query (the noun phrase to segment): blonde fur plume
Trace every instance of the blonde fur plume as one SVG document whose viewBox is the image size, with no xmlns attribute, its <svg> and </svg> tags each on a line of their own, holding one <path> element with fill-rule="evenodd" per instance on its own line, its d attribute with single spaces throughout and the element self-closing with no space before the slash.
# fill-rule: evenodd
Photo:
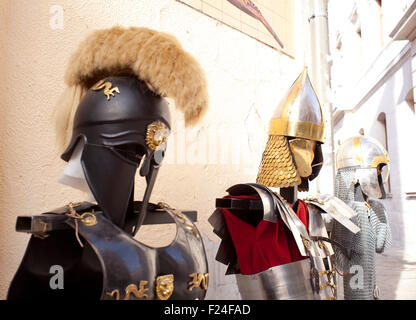
<svg viewBox="0 0 416 320">
<path fill-rule="evenodd" d="M 94 32 L 81 42 L 77 49 L 70 58 L 65 75 L 65 82 L 69 87 L 60 100 L 59 110 L 57 110 L 57 127 L 60 144 L 65 143 L 69 140 L 68 136 L 72 127 L 73 116 L 82 97 L 91 85 L 102 78 L 109 76 L 128 74 L 136 75 L 140 79 L 146 82 L 153 91 L 162 96 L 172 98 L 176 106 L 184 113 L 186 126 L 193 125 L 199 122 L 204 115 L 208 107 L 208 96 L 207 85 L 204 71 L 194 57 L 184 50 L 176 38 L 168 34 L 146 28 L 132 27 L 127 29 L 117 26 L 110 29 L 99 30 Z"/>
<path fill-rule="evenodd" d="M 55 109 L 56 127 L 57 141 L 61 152 L 66 148 L 71 138 L 73 122 L 76 110 L 82 98 L 85 94 L 87 90 L 80 85 L 74 85 L 65 89 L 61 95 L 58 101 L 58 108 Z"/>
</svg>

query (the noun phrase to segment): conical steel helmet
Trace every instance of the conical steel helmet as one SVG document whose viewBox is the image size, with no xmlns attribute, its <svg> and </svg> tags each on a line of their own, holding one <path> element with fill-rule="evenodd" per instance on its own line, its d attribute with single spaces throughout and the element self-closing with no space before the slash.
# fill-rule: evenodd
<svg viewBox="0 0 416 320">
<path fill-rule="evenodd" d="M 306 67 L 300 75 L 292 85 L 287 93 L 279 104 L 274 113 L 270 122 L 269 135 L 276 135 L 301 138 L 317 141 L 325 143 L 324 132 L 325 127 L 321 105 L 313 88 Z"/>
<path fill-rule="evenodd" d="M 277 107 L 270 122 L 269 131 L 269 139 L 264 152 L 257 180 L 257 182 L 270 187 L 288 187 L 300 185 L 305 185 L 305 190 L 308 189 L 307 179 L 311 180 L 318 175 L 323 160 L 321 148 L 320 144 L 325 142 L 324 133 L 325 129 L 323 113 L 318 99 L 308 75 L 306 67 L 292 85 Z M 304 162 L 303 166 L 300 162 Z"/>
<path fill-rule="evenodd" d="M 356 167 L 365 168 L 377 168 L 381 164 L 389 165 L 389 156 L 387 151 L 382 144 L 375 139 L 367 136 L 355 136 L 347 139 L 341 144 L 337 151 L 336 158 L 336 166 L 337 170 L 344 168 Z"/>
<path fill-rule="evenodd" d="M 336 167 L 337 171 L 347 168 L 355 168 L 355 176 L 356 180 L 360 185 L 362 190 L 367 196 L 377 198 L 384 198 L 385 194 L 384 193 L 383 185 L 387 180 L 389 176 L 389 156 L 387 151 L 381 143 L 375 139 L 364 135 L 347 138 L 338 148 L 336 156 Z"/>
</svg>

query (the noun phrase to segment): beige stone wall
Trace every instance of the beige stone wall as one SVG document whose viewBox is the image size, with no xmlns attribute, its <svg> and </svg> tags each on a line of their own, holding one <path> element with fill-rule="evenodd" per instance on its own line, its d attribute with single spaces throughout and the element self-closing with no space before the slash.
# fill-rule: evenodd
<svg viewBox="0 0 416 320">
<path fill-rule="evenodd" d="M 214 209 L 215 198 L 224 195 L 227 188 L 236 183 L 254 181 L 265 140 L 268 121 L 278 100 L 301 70 L 301 64 L 247 36 L 173 0 L 99 1 L 48 1 L 1 0 L 0 5 L 0 108 L 0 180 L 0 299 L 4 299 L 11 279 L 23 255 L 29 236 L 14 231 L 17 215 L 35 215 L 72 201 L 83 200 L 83 194 L 56 182 L 65 165 L 57 152 L 52 114 L 58 97 L 64 86 L 62 78 L 68 57 L 77 45 L 91 30 L 108 27 L 118 24 L 125 26 L 145 26 L 174 34 L 188 51 L 195 56 L 207 73 L 211 103 L 210 109 L 199 129 L 184 130 L 181 114 L 174 112 L 174 133 L 168 144 L 168 159 L 162 168 L 151 200 L 155 202 L 163 200 L 175 207 L 198 210 L 198 228 L 214 240 L 207 219 Z M 175 229 L 147 227 L 139 233 L 139 238 L 151 243 L 169 242 Z M 143 194 L 143 183 L 137 177 L 137 198 Z"/>
</svg>

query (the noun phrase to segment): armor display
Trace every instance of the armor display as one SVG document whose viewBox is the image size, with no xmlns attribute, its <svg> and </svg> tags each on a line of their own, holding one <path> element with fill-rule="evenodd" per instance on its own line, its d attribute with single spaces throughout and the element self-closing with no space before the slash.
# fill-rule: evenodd
<svg viewBox="0 0 416 320">
<path fill-rule="evenodd" d="M 322 110 L 307 73 L 307 69 L 303 70 L 278 106 L 270 122 L 269 137 L 262 159 L 256 184 L 244 184 L 233 186 L 227 190 L 228 195 L 221 199 L 217 199 L 216 210 L 209 219 L 215 233 L 222 239 L 216 259 L 222 263 L 228 265 L 227 274 L 235 274 L 242 299 L 320 299 L 331 300 L 337 298 L 336 272 L 332 263 L 334 252 L 333 246 L 337 246 L 345 253 L 348 249 L 330 238 L 327 228 L 335 219 L 351 234 L 359 233 L 359 228 L 349 220 L 357 214 L 344 203 L 335 197 L 327 195 L 320 195 L 302 200 L 296 199 L 297 188 L 304 191 L 309 189 L 309 182 L 319 174 L 323 161 L 321 145 L 324 141 L 324 122 Z M 271 188 L 280 188 L 280 193 L 276 192 Z"/>
<path fill-rule="evenodd" d="M 95 31 L 81 43 L 70 59 L 65 78 L 68 87 L 58 106 L 57 115 L 58 137 L 66 148 L 60 157 L 71 164 L 66 176 L 76 188 L 91 192 L 91 198 L 97 202 L 71 203 L 61 208 L 33 217 L 18 217 L 16 231 L 32 233 L 26 252 L 9 288 L 8 299 L 61 299 L 75 296 L 86 299 L 204 299 L 207 288 L 209 275 L 205 251 L 201 237 L 191 217 L 194 212 L 182 212 L 162 203 L 156 205 L 149 202 L 158 171 L 165 155 L 171 124 L 169 105 L 165 97 L 172 98 L 177 108 L 184 112 L 186 125 L 195 125 L 207 110 L 208 98 L 204 73 L 196 60 L 182 48 L 178 41 L 170 35 L 145 28 L 114 28 Z M 175 223 L 177 227 L 176 237 L 170 245 L 162 248 L 151 248 L 134 239 L 142 224 L 155 223 Z M 55 291 L 50 284 L 50 266 L 59 266 L 64 271 L 65 287 Z M 142 201 L 134 201 L 134 182 L 137 169 L 147 182 Z"/>
<path fill-rule="evenodd" d="M 348 300 L 371 300 L 379 298 L 380 293 L 376 284 L 375 271 L 375 253 L 382 253 L 391 245 L 391 235 L 387 212 L 381 202 L 369 198 L 385 198 L 386 194 L 383 184 L 387 181 L 389 174 L 389 156 L 384 147 L 375 139 L 365 136 L 355 136 L 344 141 L 338 148 L 336 158 L 337 173 L 336 178 L 336 195 L 347 204 L 357 213 L 353 220 L 360 228 L 361 232 L 354 235 L 345 232 L 344 227 L 334 222 L 334 239 L 345 246 L 351 248 L 348 256 L 342 251 L 335 250 L 335 264 L 344 274 L 344 297 Z"/>
</svg>

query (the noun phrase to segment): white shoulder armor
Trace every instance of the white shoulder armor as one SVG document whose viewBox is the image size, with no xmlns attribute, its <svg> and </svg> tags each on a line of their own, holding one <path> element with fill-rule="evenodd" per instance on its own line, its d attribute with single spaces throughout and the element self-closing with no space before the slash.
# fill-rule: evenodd
<svg viewBox="0 0 416 320">
<path fill-rule="evenodd" d="M 357 215 L 355 211 L 341 200 L 333 195 L 325 194 L 323 195 L 317 195 L 313 197 L 309 197 L 304 199 L 305 203 L 311 204 L 319 208 L 336 220 L 346 228 L 355 234 L 359 232 L 360 228 L 350 220 L 352 218 Z"/>
</svg>

